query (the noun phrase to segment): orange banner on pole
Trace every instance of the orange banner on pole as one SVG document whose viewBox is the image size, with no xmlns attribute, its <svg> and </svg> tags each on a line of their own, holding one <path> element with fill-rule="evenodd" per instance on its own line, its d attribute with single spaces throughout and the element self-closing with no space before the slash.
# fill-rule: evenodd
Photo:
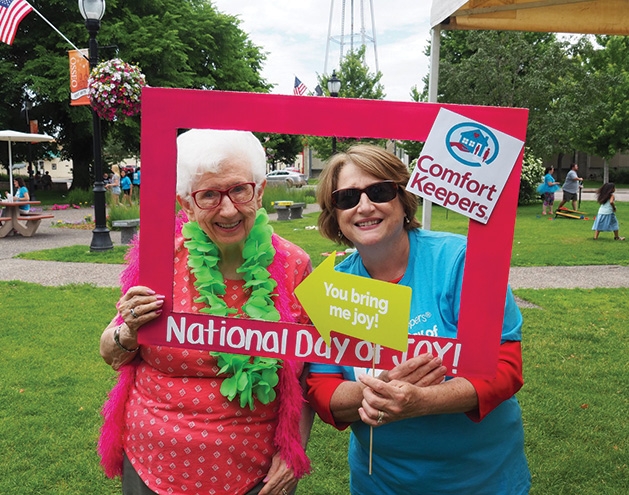
<svg viewBox="0 0 629 495">
<path fill-rule="evenodd" d="M 88 54 L 87 49 L 69 51 L 70 87 L 71 106 L 89 105 L 90 103 L 88 96 L 88 80 L 90 71 L 89 62 L 87 58 Z"/>
</svg>

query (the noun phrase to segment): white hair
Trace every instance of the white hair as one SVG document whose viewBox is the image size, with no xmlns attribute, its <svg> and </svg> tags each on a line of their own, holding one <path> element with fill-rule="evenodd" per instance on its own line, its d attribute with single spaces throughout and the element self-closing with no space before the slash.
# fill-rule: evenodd
<svg viewBox="0 0 629 495">
<path fill-rule="evenodd" d="M 189 197 L 195 180 L 199 178 L 206 173 L 219 173 L 226 161 L 236 159 L 240 160 L 250 165 L 254 181 L 259 186 L 264 180 L 266 176 L 266 157 L 264 149 L 259 141 L 251 132 L 231 130 L 192 129 L 178 136 L 177 141 L 177 194 L 183 198 Z"/>
</svg>

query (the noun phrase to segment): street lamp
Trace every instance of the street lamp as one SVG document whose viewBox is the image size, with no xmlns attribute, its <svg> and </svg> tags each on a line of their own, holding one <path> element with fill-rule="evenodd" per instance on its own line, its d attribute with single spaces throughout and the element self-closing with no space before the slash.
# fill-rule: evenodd
<svg viewBox="0 0 629 495">
<path fill-rule="evenodd" d="M 340 79 L 338 79 L 336 75 L 335 70 L 333 70 L 332 76 L 328 79 L 327 86 L 331 97 L 338 97 L 341 87 L 341 83 Z M 332 154 L 336 154 L 336 138 L 334 135 L 332 138 Z"/>
<path fill-rule="evenodd" d="M 106 214 L 105 189 L 103 181 L 101 138 L 101 124 L 100 119 L 94 109 L 92 109 L 93 130 L 94 182 L 94 202 L 95 224 L 90 251 L 103 251 L 113 249 L 113 245 L 110 236 L 110 232 L 106 225 Z M 96 40 L 96 36 L 100 28 L 102 18 L 105 11 L 105 0 L 78 0 L 78 4 L 81 14 L 85 20 L 85 24 L 90 36 L 88 53 L 90 69 L 94 68 L 98 63 L 98 44 Z"/>
</svg>

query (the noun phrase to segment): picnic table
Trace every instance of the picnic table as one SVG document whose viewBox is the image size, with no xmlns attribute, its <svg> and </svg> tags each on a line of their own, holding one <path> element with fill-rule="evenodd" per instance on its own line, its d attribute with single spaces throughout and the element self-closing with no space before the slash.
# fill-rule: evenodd
<svg viewBox="0 0 629 495">
<path fill-rule="evenodd" d="M 26 204 L 33 205 L 39 205 L 41 201 L 0 201 L 0 221 L 2 225 L 0 225 L 0 238 L 5 237 L 15 230 L 19 234 L 25 237 L 30 237 L 34 235 L 43 219 L 53 218 L 55 216 L 21 211 L 19 207 Z"/>
</svg>

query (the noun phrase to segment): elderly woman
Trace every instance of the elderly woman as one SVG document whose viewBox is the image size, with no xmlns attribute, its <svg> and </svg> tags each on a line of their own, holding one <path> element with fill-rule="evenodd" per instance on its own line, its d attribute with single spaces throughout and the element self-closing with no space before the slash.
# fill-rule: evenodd
<svg viewBox="0 0 629 495">
<path fill-rule="evenodd" d="M 241 359 L 229 354 L 137 344 L 143 324 L 160 317 L 164 296 L 137 284 L 135 263 L 129 268 L 116 316 L 102 334 L 100 348 L 104 360 L 122 373 L 104 409 L 105 419 L 99 449 L 107 475 L 122 474 L 123 494 L 236 494 L 285 495 L 293 491 L 299 478 L 310 470 L 305 448 L 314 415 L 304 400 L 300 377 L 304 368 L 295 362 L 258 358 Z M 299 248 L 273 233 L 261 201 L 265 186 L 266 156 L 260 143 L 251 133 L 239 131 L 191 130 L 178 136 L 177 199 L 188 220 L 175 234 L 175 260 L 174 307 L 176 311 L 304 323 L 309 320 L 292 292 L 312 269 L 308 256 Z M 235 397 L 223 385 L 236 375 L 254 385 Z"/>
<path fill-rule="evenodd" d="M 351 494 L 359 495 L 391 493 L 397 494 L 528 494 L 530 478 L 523 447 L 523 428 L 520 408 L 514 396 L 522 384 L 520 339 L 522 318 L 510 291 L 507 297 L 497 377 L 492 380 L 468 379 L 461 377 L 443 380 L 445 369 L 438 358 L 421 355 L 373 377 L 360 369 L 312 364 L 308 381 L 308 395 L 312 406 L 324 421 L 340 429 L 352 428 L 349 452 Z M 393 155 L 374 145 L 356 145 L 346 152 L 333 156 L 321 175 L 317 193 L 322 212 L 319 219 L 320 232 L 326 237 L 358 250 L 337 266 L 338 271 L 413 287 L 410 320 L 426 322 L 413 327 L 414 334 L 429 330 L 439 337 L 456 337 L 466 240 L 463 236 L 420 230 L 416 218 L 417 198 L 404 189 L 409 179 L 408 168 Z M 370 427 L 374 427 L 372 476 L 368 474 L 370 443 Z"/>
</svg>

